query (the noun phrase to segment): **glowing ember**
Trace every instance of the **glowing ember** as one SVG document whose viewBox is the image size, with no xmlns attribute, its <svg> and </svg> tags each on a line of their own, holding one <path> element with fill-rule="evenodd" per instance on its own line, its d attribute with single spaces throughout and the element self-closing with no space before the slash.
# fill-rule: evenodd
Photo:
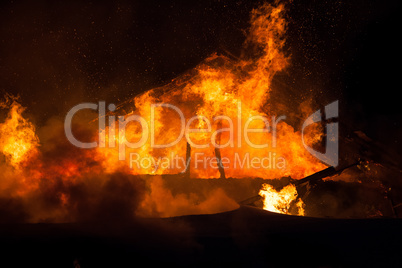
<svg viewBox="0 0 402 268">
<path fill-rule="evenodd" d="M 279 191 L 276 191 L 271 185 L 267 184 L 263 184 L 261 189 L 259 193 L 263 198 L 264 209 L 273 212 L 285 214 L 292 214 L 289 212 L 292 202 L 296 201 L 298 194 L 295 185 L 289 184 Z M 297 211 L 297 215 L 304 216 L 304 204 L 300 197 L 296 203 Z"/>
</svg>

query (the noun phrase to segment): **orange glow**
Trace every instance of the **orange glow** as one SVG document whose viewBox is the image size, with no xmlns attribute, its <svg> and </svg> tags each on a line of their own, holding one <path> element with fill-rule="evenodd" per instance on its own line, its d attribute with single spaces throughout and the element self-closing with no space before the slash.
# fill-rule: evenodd
<svg viewBox="0 0 402 268">
<path fill-rule="evenodd" d="M 144 119 L 147 129 L 139 121 L 133 121 L 125 125 L 125 131 L 120 128 L 118 120 L 112 121 L 101 134 L 98 143 L 106 146 L 86 150 L 77 148 L 66 141 L 63 131 L 63 124 L 55 121 L 41 129 L 41 147 L 33 124 L 21 115 L 25 109 L 14 100 L 0 106 L 9 109 L 8 117 L 0 125 L 0 151 L 4 156 L 5 162 L 0 158 L 4 179 L 0 183 L 0 195 L 13 194 L 26 197 L 45 195 L 55 205 L 41 211 L 40 204 L 33 202 L 35 213 L 34 220 L 51 219 L 56 218 L 60 221 L 73 218 L 74 211 L 79 210 L 78 202 L 93 205 L 95 198 L 92 194 L 80 196 L 88 187 L 95 196 L 109 179 L 115 173 L 126 174 L 178 174 L 185 171 L 185 165 L 176 159 L 177 155 L 185 160 L 188 142 L 191 147 L 190 178 L 219 178 L 220 174 L 216 163 L 215 146 L 221 146 L 219 153 L 225 161 L 224 170 L 226 177 L 276 179 L 286 176 L 300 179 L 326 167 L 305 150 L 300 132 L 290 125 L 268 105 L 273 77 L 289 65 L 289 59 L 284 52 L 286 24 L 283 5 L 274 6 L 264 4 L 251 12 L 251 25 L 244 46 L 254 55 L 234 60 L 221 55 L 213 54 L 191 70 L 164 86 L 152 89 L 132 99 L 130 109 L 121 116 L 127 117 L 137 115 Z M 237 204 L 220 189 L 206 196 L 202 200 L 189 194 L 176 195 L 165 189 L 162 180 L 155 180 L 139 207 L 141 215 L 154 215 L 171 216 L 189 213 L 205 213 L 218 212 L 236 208 Z M 298 215 L 304 215 L 303 202 L 298 200 L 295 185 L 290 185 L 278 192 L 266 185 L 259 193 L 265 197 L 264 208 L 275 212 L 289 213 L 290 204 L 297 201 Z M 175 105 L 184 115 L 187 132 L 182 132 L 183 127 L 178 112 L 164 107 L 151 108 L 156 103 Z M 312 130 L 308 136 L 305 132 L 305 142 L 309 145 L 321 137 L 319 132 Z M 145 134 L 146 140 L 137 148 L 129 148 L 125 144 L 140 142 Z M 214 164 L 205 165 L 203 161 L 196 162 L 199 155 Z M 81 198 L 75 204 L 70 191 Z M 171 144 L 166 148 L 158 148 L 154 145 Z M 262 119 L 269 118 L 269 127 Z M 48 143 L 42 139 L 42 134 L 49 139 Z"/>
<path fill-rule="evenodd" d="M 21 115 L 24 109 L 20 104 L 13 100 L 7 118 L 4 123 L 0 124 L 0 150 L 5 156 L 7 160 L 14 168 L 19 169 L 25 163 L 38 153 L 37 148 L 39 144 L 39 140 L 35 133 L 35 127 Z"/>
<path fill-rule="evenodd" d="M 151 119 L 151 105 L 157 103 L 167 103 L 179 108 L 186 120 L 186 125 L 193 116 L 200 116 L 191 122 L 190 128 L 203 131 L 184 135 L 179 142 L 164 149 L 152 147 L 150 135 L 145 144 L 137 149 L 126 148 L 124 161 L 118 161 L 119 145 L 127 141 L 136 142 L 144 135 L 144 129 L 137 123 L 131 123 L 127 125 L 125 136 L 121 137 L 115 124 L 113 131 L 105 130 L 106 144 L 117 142 L 115 147 L 97 148 L 98 156 L 104 159 L 104 169 L 112 172 L 124 166 L 129 167 L 132 174 L 176 174 L 184 171 L 182 166 L 150 164 L 148 159 L 167 158 L 172 164 L 176 155 L 184 158 L 186 154 L 186 145 L 188 141 L 192 148 L 191 177 L 200 178 L 219 178 L 219 169 L 196 165 L 196 155 L 213 158 L 215 154 L 213 143 L 218 140 L 216 132 L 220 131 L 219 144 L 224 146 L 220 150 L 222 157 L 228 160 L 225 169 L 226 177 L 260 177 L 266 179 L 272 179 L 288 176 L 299 179 L 325 168 L 325 166 L 309 154 L 303 146 L 301 134 L 272 111 L 267 104 L 272 89 L 271 84 L 274 75 L 288 67 L 289 60 L 283 51 L 285 40 L 286 22 L 283 16 L 285 6 L 281 4 L 276 7 L 265 4 L 251 12 L 251 26 L 244 46 L 259 50 L 258 56 L 248 59 L 232 60 L 224 56 L 212 55 L 192 70 L 177 78 L 167 85 L 149 91 L 133 99 L 133 114 L 138 115 L 145 119 L 148 126 L 154 125 L 153 133 L 155 144 L 167 144 L 179 137 L 182 128 L 178 114 L 172 110 L 164 108 L 154 108 L 154 120 Z M 253 117 L 264 117 L 269 119 L 269 132 L 245 133 L 246 129 L 267 130 L 263 121 L 257 119 L 249 121 Z M 305 135 L 305 143 L 310 144 L 322 137 L 312 129 L 309 135 Z M 130 154 L 145 161 L 133 167 L 130 162 Z M 264 167 L 249 164 L 254 160 L 263 161 Z M 232 123 L 221 117 L 218 121 L 213 118 L 223 115 L 230 118 Z M 206 121 L 198 118 L 204 118 L 211 123 L 209 132 Z M 195 148 L 195 145 L 204 145 L 208 148 Z M 265 149 L 254 146 L 265 145 Z"/>
<path fill-rule="evenodd" d="M 279 191 L 276 191 L 271 185 L 267 184 L 263 184 L 261 189 L 259 193 L 263 198 L 264 209 L 273 212 L 285 214 L 291 214 L 289 210 L 291 206 L 292 202 L 295 202 L 298 195 L 295 185 L 289 184 Z M 304 216 L 304 205 L 303 201 L 299 198 L 296 204 L 298 210 L 296 215 Z"/>
</svg>

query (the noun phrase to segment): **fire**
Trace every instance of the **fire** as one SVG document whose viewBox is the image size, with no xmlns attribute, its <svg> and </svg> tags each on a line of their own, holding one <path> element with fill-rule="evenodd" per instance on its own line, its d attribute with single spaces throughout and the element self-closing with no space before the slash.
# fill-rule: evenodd
<svg viewBox="0 0 402 268">
<path fill-rule="evenodd" d="M 14 100 L 8 99 L 7 102 L 11 102 L 9 112 L 6 121 L 0 124 L 0 150 L 5 156 L 8 162 L 15 168 L 20 169 L 22 165 L 35 156 L 38 152 L 37 148 L 39 144 L 39 140 L 36 134 L 34 125 L 23 117 L 22 116 L 24 109 L 19 103 Z M 0 107 L 4 107 L 9 106 L 4 102 Z"/>
<path fill-rule="evenodd" d="M 141 192 L 132 180 L 139 178 L 138 174 L 176 174 L 184 172 L 183 166 L 174 165 L 177 156 L 185 157 L 188 152 L 191 156 L 190 171 L 191 178 L 219 178 L 221 170 L 216 166 L 197 167 L 197 155 L 202 154 L 205 159 L 215 160 L 218 154 L 227 161 L 224 170 L 226 177 L 275 179 L 286 176 L 299 179 L 318 171 L 326 167 L 306 151 L 302 142 L 301 133 L 274 112 L 268 104 L 273 77 L 289 65 L 289 59 L 284 52 L 286 26 L 283 4 L 275 6 L 264 4 L 251 12 L 251 26 L 244 45 L 249 53 L 237 60 L 221 55 L 213 54 L 193 69 L 175 79 L 167 85 L 152 89 L 130 100 L 130 109 L 122 115 L 126 117 L 139 115 L 144 122 L 132 121 L 120 129 L 118 120 L 108 115 L 108 127 L 102 130 L 97 148 L 84 151 L 67 143 L 63 132 L 63 124 L 55 121 L 49 126 L 42 127 L 41 146 L 33 124 L 21 115 L 25 109 L 14 99 L 10 99 L 0 107 L 9 109 L 8 117 L 0 125 L 0 151 L 5 157 L 5 163 L 0 163 L 3 173 L 0 184 L 0 196 L 12 193 L 26 197 L 25 204 L 32 206 L 31 220 L 70 220 L 80 213 L 93 210 L 91 206 L 104 205 L 109 200 L 116 202 L 134 214 L 136 194 Z M 206 213 L 211 210 L 215 212 L 236 207 L 220 189 L 201 201 L 188 195 L 174 196 L 156 182 L 139 207 L 143 213 L 156 210 L 159 215 L 171 216 L 180 215 L 185 211 L 191 213 Z M 265 196 L 264 209 L 288 214 L 291 203 L 296 201 L 297 193 L 295 186 L 291 184 L 278 192 L 266 184 L 259 194 Z M 184 126 L 192 131 L 184 132 L 177 111 L 163 107 L 152 108 L 153 104 L 169 104 L 178 108 L 185 118 Z M 297 201 L 298 215 L 303 215 L 303 201 Z M 142 146 L 135 148 L 126 145 L 141 141 L 146 137 Z M 133 154 L 141 160 L 138 166 L 132 165 Z M 216 199 L 223 200 L 230 205 L 221 205 Z M 256 167 L 258 161 L 269 168 Z M 171 144 L 164 149 L 154 145 Z M 127 195 L 113 195 L 113 191 L 122 192 Z M 317 139 L 317 134 L 310 137 L 311 141 Z M 174 209 L 165 205 L 178 204 Z M 101 193 L 105 195 L 101 199 L 96 195 Z M 187 204 L 196 204 L 190 208 Z M 157 159 L 165 159 L 163 163 Z M 262 120 L 268 118 L 269 122 Z M 144 128 L 145 123 L 149 128 Z"/>
<path fill-rule="evenodd" d="M 290 211 L 291 204 L 296 201 L 298 194 L 295 185 L 289 184 L 279 191 L 276 191 L 271 185 L 267 184 L 263 184 L 261 189 L 259 195 L 263 197 L 263 205 L 264 203 L 263 209 L 273 212 L 285 214 L 291 214 Z M 304 216 L 304 205 L 303 201 L 299 198 L 295 204 L 297 208 L 297 215 Z"/>
<path fill-rule="evenodd" d="M 144 127 L 136 122 L 128 124 L 125 132 L 121 137 L 121 132 L 115 129 L 116 123 L 112 123 L 105 131 L 105 141 L 117 142 L 116 146 L 101 148 L 97 150 L 100 157 L 105 159 L 105 168 L 112 171 L 123 166 L 130 167 L 133 174 L 176 174 L 184 171 L 182 167 L 150 165 L 137 165 L 133 167 L 129 156 L 134 154 L 141 159 L 155 159 L 162 157 L 170 157 L 170 162 L 174 161 L 174 156 L 186 156 L 187 142 L 191 148 L 191 178 L 219 178 L 218 168 L 204 167 L 197 166 L 194 160 L 199 155 L 215 157 L 217 144 L 221 156 L 229 163 L 224 169 L 226 177 L 257 177 L 272 179 L 288 176 L 298 180 L 326 167 L 309 154 L 303 146 L 301 134 L 288 124 L 271 110 L 267 102 L 270 96 L 272 79 L 279 72 L 284 70 L 289 64 L 289 59 L 282 50 L 285 43 L 286 23 L 284 16 L 284 5 L 273 6 L 265 4 L 251 12 L 251 26 L 244 46 L 256 55 L 236 60 L 220 55 L 213 54 L 196 67 L 164 86 L 150 90 L 132 100 L 131 112 L 127 115 L 137 115 L 143 117 L 150 132 L 147 142 L 137 149 L 127 148 L 124 153 L 125 162 L 118 160 L 119 148 L 127 142 L 137 142 L 144 134 Z M 177 112 L 166 108 L 158 108 L 151 111 L 151 106 L 156 103 L 162 103 L 174 105 L 182 112 L 191 131 L 180 137 L 183 127 Z M 250 164 L 246 159 L 263 159 L 271 156 L 269 169 L 256 167 Z M 153 140 L 157 144 L 171 144 L 177 137 L 181 140 L 167 148 L 159 149 L 152 145 Z M 319 134 L 312 131 L 308 143 L 318 139 Z M 268 123 L 261 118 L 273 118 Z"/>
</svg>

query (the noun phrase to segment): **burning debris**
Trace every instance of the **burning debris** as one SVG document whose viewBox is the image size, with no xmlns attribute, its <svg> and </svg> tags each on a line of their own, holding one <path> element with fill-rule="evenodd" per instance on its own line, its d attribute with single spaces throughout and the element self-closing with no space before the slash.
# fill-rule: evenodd
<svg viewBox="0 0 402 268">
<path fill-rule="evenodd" d="M 133 174 L 175 174 L 188 171 L 191 178 L 260 177 L 266 179 L 272 179 L 288 176 L 298 179 L 327 167 L 307 152 L 302 143 L 311 144 L 323 135 L 317 132 L 315 126 L 307 129 L 303 141 L 301 132 L 285 122 L 285 116 L 277 116 L 267 104 L 270 96 L 272 79 L 278 73 L 284 70 L 289 65 L 289 60 L 284 51 L 286 24 L 284 17 L 284 5 L 273 6 L 266 4 L 252 11 L 249 33 L 245 43 L 247 55 L 240 59 L 233 60 L 226 56 L 214 54 L 193 69 L 175 79 L 167 85 L 150 90 L 118 106 L 116 110 L 110 113 L 108 117 L 125 112 L 127 122 L 136 121 L 140 118 L 140 122 L 124 125 L 124 130 L 113 120 L 102 132 L 107 146 L 97 149 L 98 157 L 104 157 L 105 168 L 127 166 L 132 167 Z M 173 164 L 177 156 L 186 157 L 186 162 L 189 166 L 188 170 Z M 202 166 L 196 159 L 201 155 L 210 159 L 216 159 L 216 163 Z M 158 165 L 155 160 L 151 163 L 148 159 L 159 159 L 166 158 L 166 165 Z M 140 146 L 134 146 L 134 142 L 143 141 Z M 256 161 L 260 161 L 260 167 L 256 168 Z"/>
<path fill-rule="evenodd" d="M 293 201 L 298 208 L 297 215 L 304 216 L 304 210 L 303 208 L 304 204 L 302 200 L 297 198 L 298 194 L 295 185 L 291 184 L 287 185 L 278 192 L 272 186 L 268 184 L 263 184 L 259 194 L 263 199 L 263 209 L 273 212 L 281 213 L 286 214 L 290 214 L 290 206 Z"/>
<path fill-rule="evenodd" d="M 149 90 L 119 105 L 91 104 L 86 108 L 99 111 L 98 121 L 73 117 L 79 110 L 76 105 L 68 120 L 53 118 L 44 126 L 38 128 L 24 116 L 24 109 L 14 97 L 7 95 L 0 106 L 7 114 L 0 126 L 0 150 L 3 156 L 0 160 L 0 212 L 14 220 L 41 222 L 89 221 L 100 218 L 130 220 L 137 216 L 168 217 L 189 214 L 205 214 L 233 210 L 240 204 L 254 204 L 264 198 L 260 207 L 273 212 L 296 215 L 319 216 L 323 213 L 310 194 L 324 184 L 336 188 L 352 176 L 356 178 L 363 175 L 339 175 L 345 169 L 356 166 L 356 157 L 344 168 L 330 167 L 308 152 L 306 147 L 326 139 L 330 143 L 329 133 L 323 134 L 319 118 L 313 117 L 305 129 L 299 130 L 276 112 L 269 104 L 274 77 L 290 66 L 290 57 L 285 51 L 287 23 L 284 16 L 285 6 L 264 4 L 251 12 L 250 26 L 241 57 L 213 54 L 195 67 L 163 86 Z M 391 204 L 392 209 L 400 207 L 401 200 L 393 201 L 390 188 L 379 182 Z M 293 113 L 317 115 L 307 101 Z M 387 208 L 373 209 L 362 216 L 389 215 Z M 83 144 L 95 144 L 85 151 L 69 143 L 71 137 Z M 336 118 L 326 106 L 325 111 L 326 120 Z M 355 140 L 367 146 L 367 137 Z M 208 187 L 189 187 L 196 182 Z M 239 202 L 249 196 L 255 196 L 246 202 Z M 381 151 L 376 144 L 374 154 Z M 9 212 L 4 204 L 12 204 Z M 97 115 L 86 110 L 91 118 Z M 372 160 L 373 151 L 366 155 Z M 367 156 L 359 151 L 356 156 Z M 10 210 L 21 210 L 20 214 Z M 172 178 L 176 181 L 171 188 Z"/>
<path fill-rule="evenodd" d="M 3 267 L 134 267 L 145 263 L 150 266 L 218 267 L 401 267 L 402 237 L 402 182 L 400 143 L 401 130 L 399 104 L 394 85 L 399 77 L 398 68 L 394 67 L 400 49 L 398 40 L 399 0 L 366 2 L 356 1 L 271 1 L 267 3 L 240 0 L 200 1 L 56 1 L 1 1 L 0 54 L 0 234 Z M 289 252 L 289 245 L 302 245 Z"/>
</svg>

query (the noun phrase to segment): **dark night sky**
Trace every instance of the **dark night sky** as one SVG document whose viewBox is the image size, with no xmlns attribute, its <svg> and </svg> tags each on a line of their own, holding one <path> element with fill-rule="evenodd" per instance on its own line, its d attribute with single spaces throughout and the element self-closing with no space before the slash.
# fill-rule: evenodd
<svg viewBox="0 0 402 268">
<path fill-rule="evenodd" d="M 164 83 L 197 64 L 213 52 L 227 51 L 239 56 L 249 20 L 249 11 L 261 1 L 149 1 L 134 1 L 94 2 L 90 3 L 53 1 L 15 1 L 1 2 L 0 11 L 0 87 L 3 91 L 18 94 L 37 124 L 41 124 L 53 115 L 63 115 L 74 105 L 83 101 L 95 102 L 101 100 L 118 103 L 141 92 Z M 401 132 L 398 89 L 400 61 L 399 1 L 317 1 L 294 1 L 289 6 L 288 14 L 289 24 L 287 43 L 288 52 L 292 57 L 292 65 L 284 75 L 277 79 L 291 102 L 301 101 L 312 95 L 318 107 L 336 99 L 341 100 L 341 115 L 351 128 L 364 130 L 375 138 L 396 144 Z"/>
</svg>

